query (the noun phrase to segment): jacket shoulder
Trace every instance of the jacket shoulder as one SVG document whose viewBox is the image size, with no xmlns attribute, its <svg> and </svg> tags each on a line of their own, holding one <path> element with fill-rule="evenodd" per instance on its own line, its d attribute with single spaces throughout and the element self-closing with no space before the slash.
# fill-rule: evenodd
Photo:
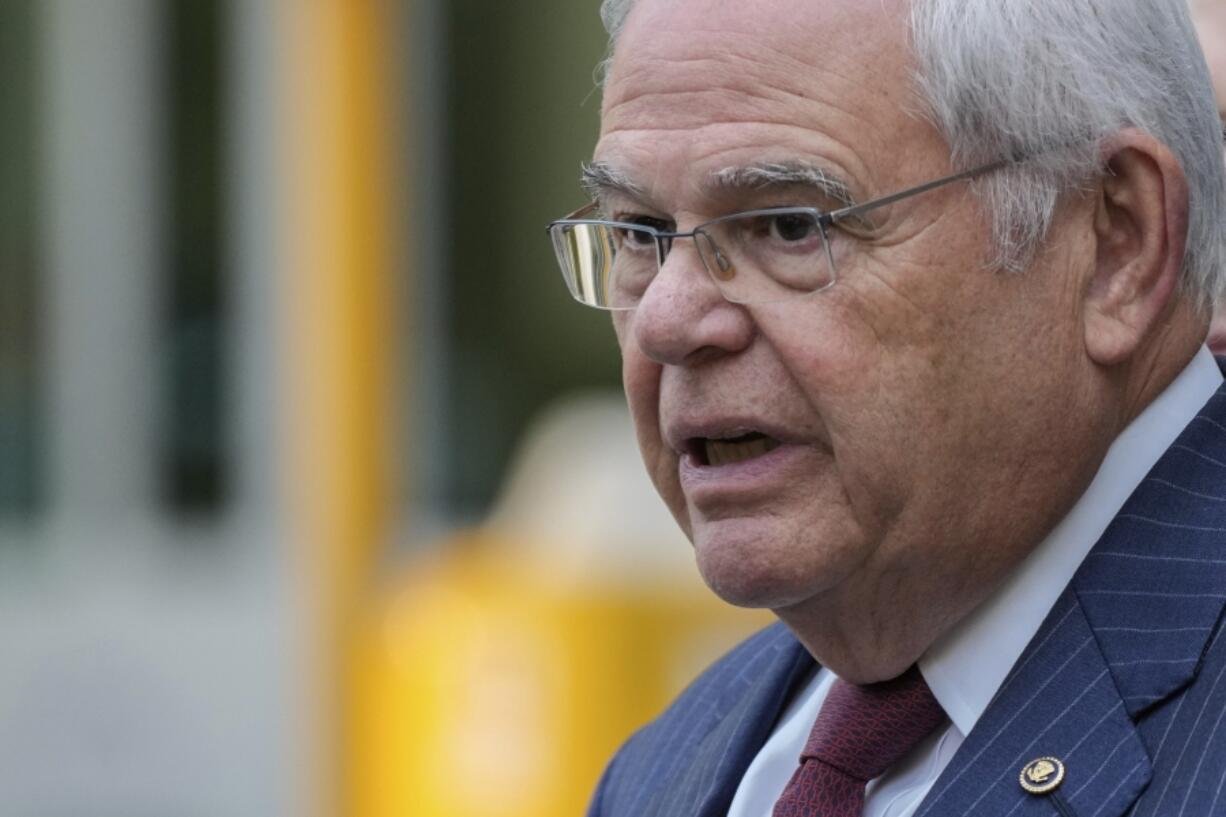
<svg viewBox="0 0 1226 817">
<path fill-rule="evenodd" d="M 781 663 L 792 664 L 803 649 L 785 625 L 776 623 L 760 631 L 735 647 L 703 672 L 655 719 L 635 732 L 614 756 L 599 783 L 588 813 L 589 817 L 612 817 L 616 815 L 641 815 L 659 790 L 668 787 L 691 762 L 702 741 L 727 715 L 729 711 L 765 673 L 778 672 Z"/>
</svg>

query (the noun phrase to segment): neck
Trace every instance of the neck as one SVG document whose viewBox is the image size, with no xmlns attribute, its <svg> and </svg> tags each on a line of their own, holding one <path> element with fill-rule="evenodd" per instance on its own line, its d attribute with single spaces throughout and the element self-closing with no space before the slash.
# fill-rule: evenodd
<svg viewBox="0 0 1226 817">
<path fill-rule="evenodd" d="M 1209 315 L 1186 296 L 1174 300 L 1171 313 L 1156 331 L 1153 339 L 1128 362 L 1117 367 L 1120 371 L 1114 374 L 1118 380 L 1119 402 L 1122 408 L 1121 419 L 1117 433 L 1130 423 L 1172 383 L 1204 343 L 1209 325 Z"/>
</svg>

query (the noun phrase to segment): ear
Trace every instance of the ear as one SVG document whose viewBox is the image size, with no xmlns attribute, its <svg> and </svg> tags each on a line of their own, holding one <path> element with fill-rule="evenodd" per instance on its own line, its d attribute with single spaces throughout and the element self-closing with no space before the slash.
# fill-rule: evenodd
<svg viewBox="0 0 1226 817">
<path fill-rule="evenodd" d="M 1188 186 L 1182 167 L 1168 147 L 1144 132 L 1128 129 L 1111 139 L 1104 152 L 1107 170 L 1097 196 L 1094 229 L 1097 249 L 1095 272 L 1089 282 L 1084 303 L 1085 344 L 1089 357 L 1102 366 L 1112 366 L 1130 359 L 1162 321 L 1175 296 L 1182 269 L 1188 223 Z"/>
</svg>

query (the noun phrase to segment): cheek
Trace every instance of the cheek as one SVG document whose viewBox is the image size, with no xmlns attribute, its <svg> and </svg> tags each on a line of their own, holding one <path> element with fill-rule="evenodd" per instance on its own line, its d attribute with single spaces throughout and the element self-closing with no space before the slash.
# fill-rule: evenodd
<svg viewBox="0 0 1226 817">
<path fill-rule="evenodd" d="M 798 309 L 777 307 L 756 317 L 760 333 L 769 345 L 782 370 L 792 382 L 789 386 L 807 403 L 811 414 L 820 427 L 819 434 L 823 442 L 832 443 L 846 425 L 857 426 L 867 410 L 873 410 L 872 395 L 884 369 L 879 334 L 852 310 L 832 299 L 820 310 L 808 310 L 803 313 Z"/>
<path fill-rule="evenodd" d="M 886 317 L 916 322 L 917 317 L 891 314 L 889 301 L 870 309 L 849 287 L 840 300 L 830 299 L 826 313 L 803 321 L 769 321 L 777 331 L 763 330 L 819 426 L 822 443 L 830 449 L 836 475 L 848 507 L 862 529 L 876 536 L 902 512 L 913 482 L 924 465 L 915 429 L 924 427 L 923 417 L 934 408 L 929 382 L 933 368 L 920 337 L 898 338 L 898 329 Z M 790 331 L 796 325 L 805 325 L 810 331 Z"/>
<path fill-rule="evenodd" d="M 659 397 L 660 367 L 635 350 L 623 348 L 622 373 L 624 390 L 641 446 L 659 438 Z M 644 449 L 645 456 L 648 450 Z"/>
<path fill-rule="evenodd" d="M 652 430 L 658 440 L 658 414 L 660 367 L 645 356 L 634 342 L 631 317 L 626 313 L 614 313 L 614 327 L 622 358 L 622 374 L 624 389 L 641 446 L 646 443 L 645 432 Z M 644 449 L 645 457 L 648 450 Z"/>
<path fill-rule="evenodd" d="M 628 335 L 619 326 L 618 337 L 621 344 L 623 384 L 641 455 L 649 476 L 657 490 L 687 535 L 690 529 L 685 508 L 685 500 L 680 488 L 677 457 L 663 440 L 659 419 L 661 367 L 641 353 L 632 341 L 628 344 L 622 341 Z"/>
</svg>

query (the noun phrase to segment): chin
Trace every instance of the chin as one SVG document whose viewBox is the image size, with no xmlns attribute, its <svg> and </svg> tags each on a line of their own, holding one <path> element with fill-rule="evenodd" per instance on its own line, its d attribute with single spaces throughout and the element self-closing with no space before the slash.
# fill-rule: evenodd
<svg viewBox="0 0 1226 817">
<path fill-rule="evenodd" d="M 791 596 L 786 588 L 780 587 L 779 583 L 757 576 L 749 576 L 743 575 L 729 576 L 716 571 L 701 570 L 702 577 L 713 593 L 726 603 L 740 608 L 774 610 L 788 605 Z"/>
<path fill-rule="evenodd" d="M 716 595 L 733 606 L 757 609 L 779 609 L 793 606 L 809 599 L 838 584 L 847 571 L 833 553 L 824 550 L 817 539 L 807 535 L 804 540 L 756 520 L 725 520 L 717 523 L 698 523 L 693 538 L 697 565 L 702 578 Z"/>
</svg>

